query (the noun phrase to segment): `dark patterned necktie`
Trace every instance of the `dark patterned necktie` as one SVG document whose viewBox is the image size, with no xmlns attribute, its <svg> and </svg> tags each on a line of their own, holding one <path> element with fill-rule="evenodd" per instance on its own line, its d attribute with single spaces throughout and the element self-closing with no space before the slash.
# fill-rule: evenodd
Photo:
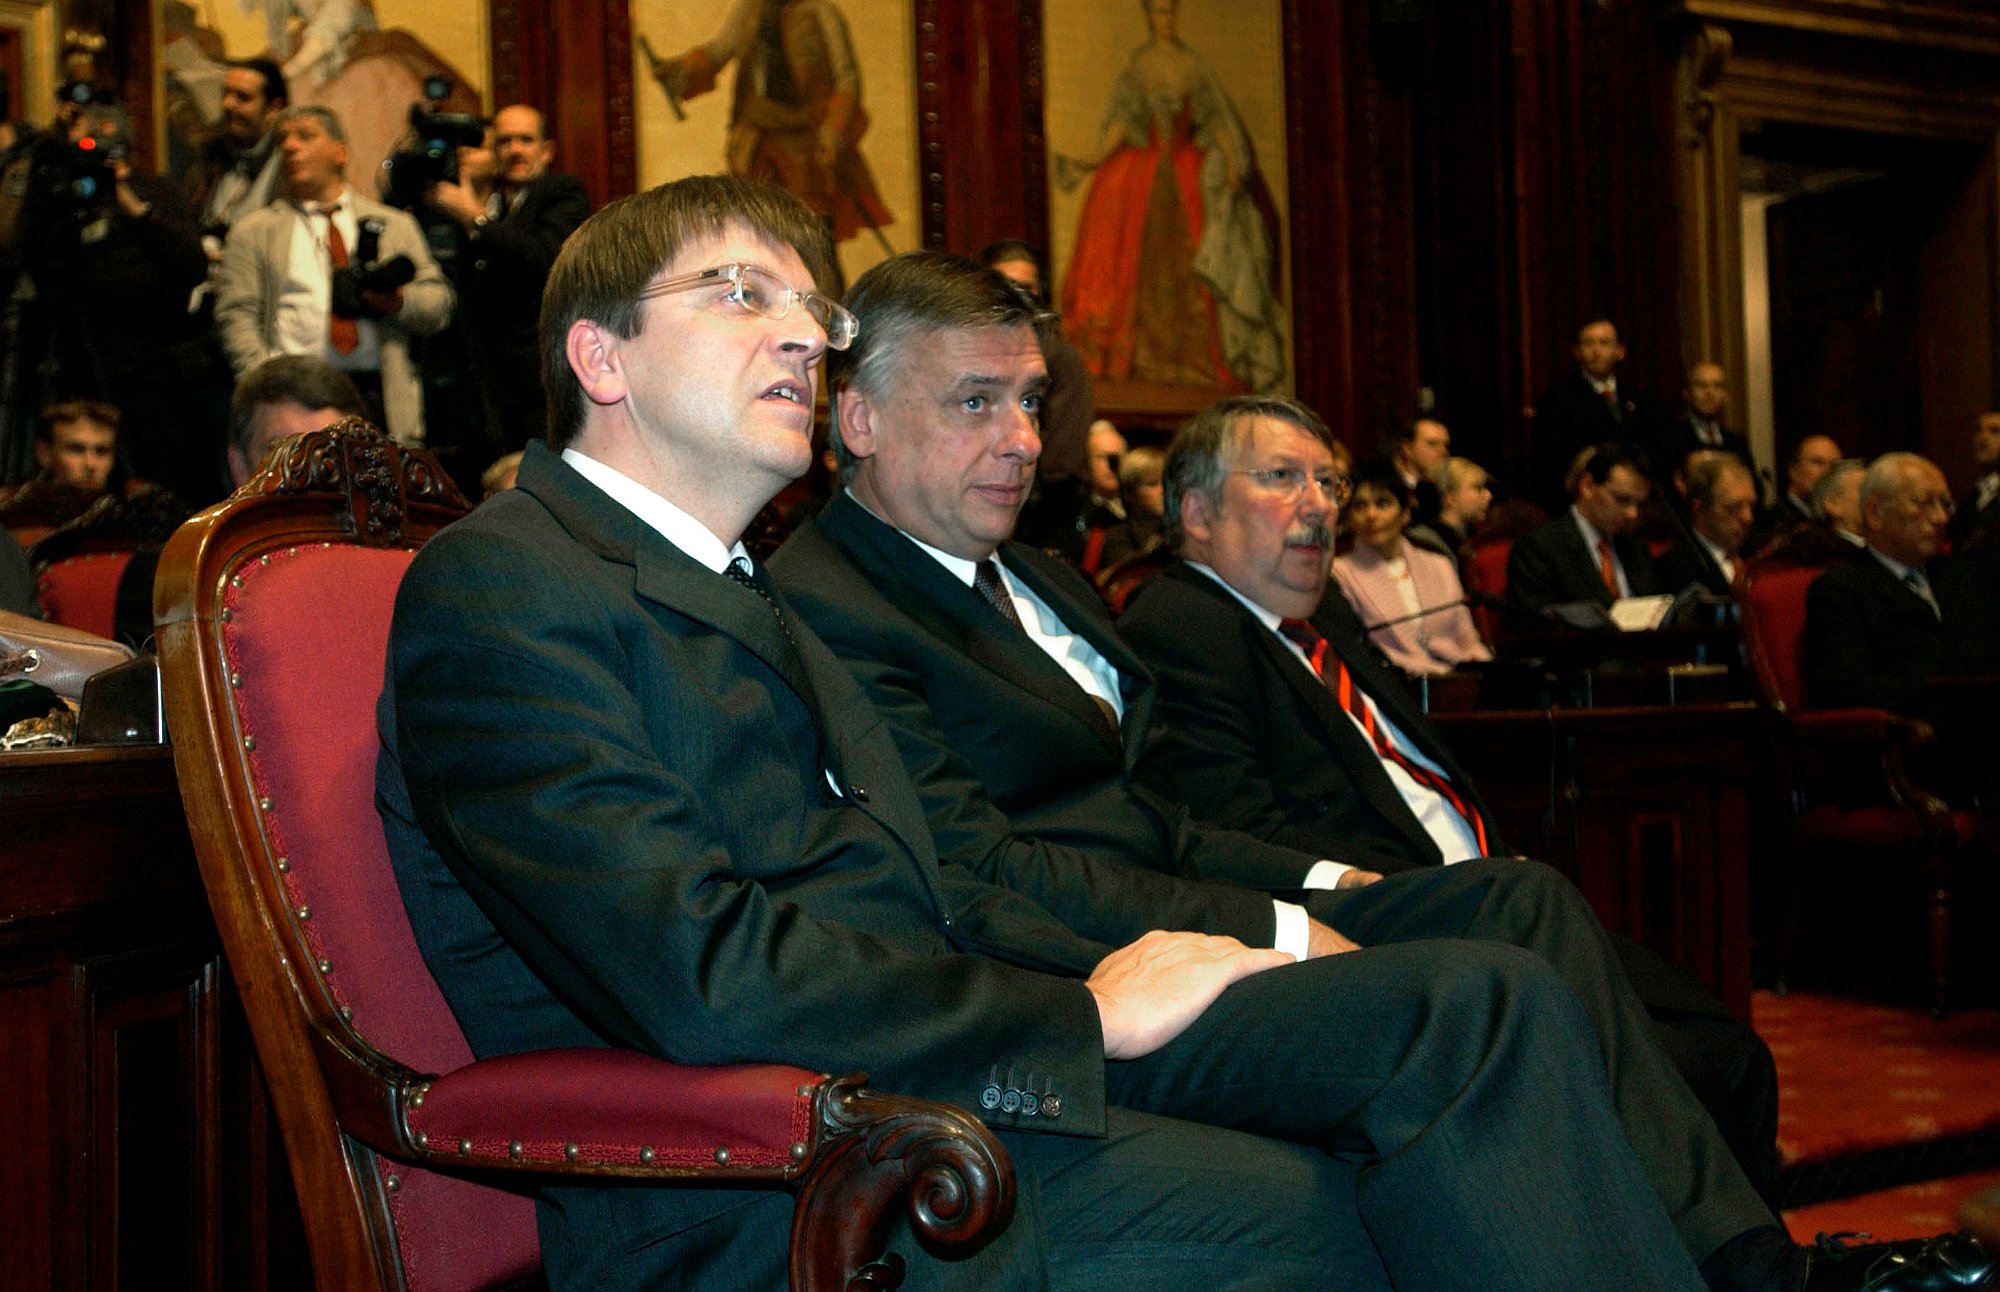
<svg viewBox="0 0 2000 1292">
<path fill-rule="evenodd" d="M 1017 628 L 1022 628 L 1020 617 L 1011 595 L 1001 577 L 997 560 L 990 556 L 978 563 L 975 574 L 974 589 L 1009 622 Z"/>
</svg>

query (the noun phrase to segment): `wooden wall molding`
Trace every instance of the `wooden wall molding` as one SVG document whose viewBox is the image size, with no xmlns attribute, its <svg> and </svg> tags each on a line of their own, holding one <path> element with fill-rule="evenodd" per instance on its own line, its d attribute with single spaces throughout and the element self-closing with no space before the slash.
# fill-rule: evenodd
<svg viewBox="0 0 2000 1292">
<path fill-rule="evenodd" d="M 1798 0 L 1676 0 L 1661 7 L 1666 14 L 1719 23 L 1760 26 L 1846 37 L 1877 43 L 1956 51 L 1984 56 L 2000 56 L 2000 13 L 1984 0 Z"/>
</svg>

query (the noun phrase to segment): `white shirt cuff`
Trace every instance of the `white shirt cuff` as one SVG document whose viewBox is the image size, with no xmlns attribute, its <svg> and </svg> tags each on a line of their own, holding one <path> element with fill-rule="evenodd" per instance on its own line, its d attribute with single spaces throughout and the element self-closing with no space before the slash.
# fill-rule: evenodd
<svg viewBox="0 0 2000 1292">
<path fill-rule="evenodd" d="M 1275 917 L 1274 948 L 1292 955 L 1295 960 L 1302 962 L 1308 958 L 1309 942 L 1309 917 L 1304 907 L 1273 899 Z"/>
<path fill-rule="evenodd" d="M 1301 886 L 1307 889 L 1330 890 L 1336 888 L 1340 877 L 1355 867 L 1345 863 L 1322 859 L 1309 869 Z"/>
</svg>

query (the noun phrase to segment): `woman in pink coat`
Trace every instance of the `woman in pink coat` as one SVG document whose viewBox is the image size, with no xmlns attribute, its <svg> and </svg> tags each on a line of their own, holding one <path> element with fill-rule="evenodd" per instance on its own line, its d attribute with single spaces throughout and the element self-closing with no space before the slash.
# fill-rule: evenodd
<svg viewBox="0 0 2000 1292">
<path fill-rule="evenodd" d="M 1464 592 L 1451 560 L 1406 541 L 1404 532 L 1410 520 L 1413 498 L 1401 475 L 1388 463 L 1370 463 L 1358 470 L 1345 516 L 1357 540 L 1352 552 L 1333 560 L 1332 574 L 1363 624 L 1374 628 L 1369 637 L 1391 662 L 1412 674 L 1441 674 L 1464 662 L 1490 660 L 1493 652 L 1479 635 L 1464 601 Z"/>
</svg>

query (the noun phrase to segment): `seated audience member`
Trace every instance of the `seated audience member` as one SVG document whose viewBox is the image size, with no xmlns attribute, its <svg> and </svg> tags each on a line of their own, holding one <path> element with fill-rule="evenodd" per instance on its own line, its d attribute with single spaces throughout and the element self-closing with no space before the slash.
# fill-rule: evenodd
<svg viewBox="0 0 2000 1292">
<path fill-rule="evenodd" d="M 1836 462 L 1813 488 L 1812 503 L 1815 517 L 1838 538 L 1854 549 L 1866 548 L 1867 542 L 1861 531 L 1860 495 L 1867 464 L 1860 459 L 1844 458 Z"/>
<path fill-rule="evenodd" d="M 1973 467 L 1977 475 L 1961 501 L 1948 532 L 1955 550 L 1963 550 L 1976 543 L 1992 542 L 1993 531 L 2000 531 L 2000 409 L 1981 412 L 1976 420 L 1972 442 Z"/>
<path fill-rule="evenodd" d="M 481 476 L 482 498 L 489 498 L 514 487 L 517 479 L 522 453 L 518 451 L 503 456 L 488 466 Z"/>
<path fill-rule="evenodd" d="M 1507 573 L 1507 596 L 1511 609 L 1526 626 L 1542 622 L 1542 612 L 1549 607 L 1577 602 L 1609 607 L 1615 600 L 1660 592 L 1647 548 L 1631 536 L 1651 491 L 1644 461 L 1633 449 L 1617 444 L 1605 444 L 1583 456 L 1574 474 L 1569 511 L 1519 536 L 1510 550 Z"/>
<path fill-rule="evenodd" d="M 1658 1289 L 1735 1288 L 1828 1287 L 1748 1187 L 1612 982 L 1596 993 L 1603 1015 L 1518 949 L 1471 940 L 1353 949 L 1328 926 L 1297 916 L 1303 961 L 1272 949 L 1282 914 L 1265 896 L 1106 866 L 1107 887 L 1065 897 L 1069 920 L 1008 886 L 1025 877 L 991 856 L 977 874 L 955 860 L 963 835 L 935 835 L 881 714 L 738 544 L 748 521 L 811 461 L 814 367 L 858 340 L 854 316 L 812 291 L 834 259 L 826 225 L 794 196 L 701 176 L 613 202 L 584 224 L 557 257 L 543 320 L 553 446 L 529 445 L 517 487 L 440 533 L 414 558 L 398 598 L 382 697 L 378 803 L 418 945 L 478 1055 L 607 1042 L 693 1064 L 769 1059 L 826 1071 L 868 1070 L 872 1087 L 951 1101 L 987 1121 L 1008 1150 L 1020 1187 L 1012 1225 L 972 1261 L 938 1261 L 901 1243 L 922 1287 L 1090 1286 L 1463 1288 L 1466 1270 L 1505 1271 L 1509 1289 Z M 834 379 L 911 400 L 838 402 L 848 453 L 869 460 L 902 431 L 921 447 L 899 463 L 923 533 L 956 549 L 1001 542 L 1028 487 L 1043 360 L 1020 296 L 1001 285 L 983 298 L 975 327 L 937 328 L 880 368 L 858 354 Z M 793 1199 L 777 1190 L 565 1186 L 540 1194 L 542 1247 L 550 1287 L 782 1286 Z M 1525 923 L 1561 925 L 1576 955 L 1603 947 L 1585 908 L 1537 879 L 1544 902 Z M 1477 927 L 1504 907 L 1510 877 L 1468 877 L 1472 888 L 1443 923 Z M 1385 883 L 1346 891 L 1357 919 L 1413 903 Z M 820 515 L 859 510 L 873 542 L 911 544 L 843 492 Z M 1034 561 L 1060 602 L 1092 595 L 1066 567 Z M 719 290 L 705 272 L 730 264 L 766 283 L 761 294 Z M 1012 629 L 998 608 L 976 600 L 1001 651 Z M 860 324 L 892 343 L 897 330 L 877 315 Z M 957 596 L 978 595 L 935 564 Z"/>
<path fill-rule="evenodd" d="M 1687 490 L 1689 520 L 1687 532 L 1659 559 L 1657 570 L 1658 585 L 1662 591 L 1676 592 L 1695 584 L 1716 597 L 1732 597 L 1743 570 L 1745 544 L 1756 518 L 1756 483 L 1749 467 L 1732 454 L 1716 450 L 1690 467 Z"/>
<path fill-rule="evenodd" d="M 1940 556 L 1953 506 L 1946 479 L 1936 465 L 1913 453 L 1885 453 L 1867 468 L 1860 489 L 1861 531 L 1868 547 L 1865 557 L 1837 563 L 1815 580 L 1808 594 L 1804 647 L 1809 694 L 1820 707 L 1870 706 L 1928 718 L 1925 684 L 1935 677 L 2000 672 L 2000 594 L 1988 570 L 1966 556 Z"/>
<path fill-rule="evenodd" d="M 34 453 L 42 478 L 97 495 L 108 490 L 119 463 L 118 432 L 121 418 L 118 408 L 97 400 L 72 400 L 45 408 L 38 422 Z"/>
<path fill-rule="evenodd" d="M 1459 568 L 1460 555 L 1471 536 L 1487 518 L 1493 499 L 1490 477 L 1484 468 L 1465 457 L 1448 457 L 1440 471 L 1438 483 L 1440 497 L 1437 515 L 1428 523 L 1414 522 L 1406 535 L 1410 540 L 1451 559 L 1455 570 Z"/>
<path fill-rule="evenodd" d="M 1441 674 L 1465 662 L 1490 660 L 1493 654 L 1474 626 L 1453 562 L 1406 540 L 1405 529 L 1411 518 L 1412 496 L 1401 475 L 1388 464 L 1368 464 L 1355 474 L 1347 513 L 1356 541 L 1352 551 L 1333 560 L 1331 574 L 1357 615 L 1370 630 L 1370 639 L 1391 663 L 1411 674 Z"/>
<path fill-rule="evenodd" d="M 1153 446 L 1141 446 L 1122 455 L 1118 469 L 1120 496 L 1124 509 L 1124 518 L 1106 528 L 1099 563 L 1099 569 L 1108 569 L 1135 555 L 1153 550 L 1161 543 L 1162 523 L 1162 494 L 1161 477 L 1165 456 L 1164 450 Z"/>
<path fill-rule="evenodd" d="M 1814 487 L 1830 467 L 1843 457 L 1839 447 L 1830 437 L 1815 434 L 1803 437 L 1787 460 L 1785 486 L 1777 502 L 1767 509 L 1754 530 L 1750 545 L 1753 552 L 1766 550 L 1793 531 L 1806 528 L 1814 523 L 1811 499 Z"/>
<path fill-rule="evenodd" d="M 1436 517 L 1440 504 L 1438 476 L 1450 454 L 1450 434 L 1446 424 L 1434 417 L 1419 417 L 1402 428 L 1392 446 L 1389 459 L 1412 496 L 1412 514 L 1417 521 L 1427 523 Z"/>
<path fill-rule="evenodd" d="M 277 355 L 262 362 L 237 383 L 229 407 L 227 462 L 233 484 L 239 488 L 262 466 L 274 447 L 291 436 L 329 426 L 348 416 L 369 416 L 360 392 L 343 372 L 310 355 Z M 152 546 L 137 551 L 120 577 L 114 617 L 119 638 L 138 649 L 150 638 L 152 630 L 151 593 L 161 549 Z"/>
<path fill-rule="evenodd" d="M 412 216 L 354 192 L 345 177 L 348 149 L 340 119 L 322 106 L 287 107 L 276 119 L 285 198 L 241 218 L 233 227 L 215 277 L 217 336 L 238 378 L 274 354 L 304 354 L 320 358 L 345 373 L 369 400 L 371 419 L 403 444 L 423 442 L 422 387 L 410 341 L 437 331 L 449 320 L 454 298 Z M 361 288 L 359 272 L 371 266 L 392 266 L 401 258 L 410 276 L 402 285 Z"/>
<path fill-rule="evenodd" d="M 1216 891 L 1172 877 L 1192 869 L 1290 893 L 1305 886 L 1308 909 L 1369 948 L 1429 937 L 1417 958 L 1476 939 L 1522 941 L 1555 964 L 1635 1071 L 1613 1080 L 1631 1143 L 1655 1139 L 1663 1113 L 1680 1147 L 1651 1162 L 1663 1167 L 1690 1147 L 1739 1200 L 1753 1192 L 1679 1079 L 1667 1106 L 1621 1102 L 1626 1075 L 1644 1082 L 1669 1066 L 1601 928 L 1569 884 L 1535 863 L 1479 859 L 1349 885 L 1340 866 L 1224 831 L 1190 831 L 1183 810 L 1133 787 L 1127 769 L 1152 729 L 1153 679 L 1122 642 L 1090 589 L 1061 564 L 1007 538 L 1033 465 L 1035 397 L 1045 376 L 1030 316 L 1007 307 L 1005 290 L 968 261 L 916 252 L 876 265 L 847 296 L 861 327 L 854 347 L 833 357 L 833 409 L 845 488 L 772 561 L 779 591 L 863 683 L 914 776 L 943 860 L 1021 890 L 1069 924 L 1098 921 L 1164 882 L 1174 904 Z M 1335 478 L 1324 430 L 1303 445 L 1275 435 L 1220 476 L 1230 496 L 1251 499 L 1212 518 L 1229 541 L 1268 542 L 1254 562 L 1260 578 L 1325 586 Z M 1791 1248 L 1758 1217 L 1755 1243 L 1775 1240 L 1788 1260 Z M 1447 908 L 1471 915 L 1468 925 L 1437 921 Z M 1470 908 L 1445 894 L 1481 892 Z M 1245 1041 L 1266 1055 L 1269 1037 Z M 1689 1238 L 1697 1254 L 1713 1240 Z"/>
<path fill-rule="evenodd" d="M 1291 557 L 1292 539 L 1324 528 L 1334 501 L 1303 491 L 1288 507 L 1264 491 L 1241 463 L 1317 459 L 1328 432 L 1311 410 L 1287 400 L 1238 397 L 1199 414 L 1173 441 L 1167 475 L 1169 529 L 1180 559 L 1138 596 L 1119 629 L 1157 677 L 1162 731 L 1137 764 L 1141 781 L 1186 803 L 1199 817 L 1318 855 L 1360 855 L 1361 863 L 1390 876 L 1486 857 L 1510 856 L 1474 786 L 1392 673 L 1377 663 L 1356 617 L 1328 585 L 1324 565 Z M 1775 1164 L 1776 1088 L 1771 1059 L 1754 1035 L 1684 971 L 1625 939 L 1612 941 L 1666 1048 L 1725 1133 L 1738 1160 L 1766 1187 Z"/>
</svg>

